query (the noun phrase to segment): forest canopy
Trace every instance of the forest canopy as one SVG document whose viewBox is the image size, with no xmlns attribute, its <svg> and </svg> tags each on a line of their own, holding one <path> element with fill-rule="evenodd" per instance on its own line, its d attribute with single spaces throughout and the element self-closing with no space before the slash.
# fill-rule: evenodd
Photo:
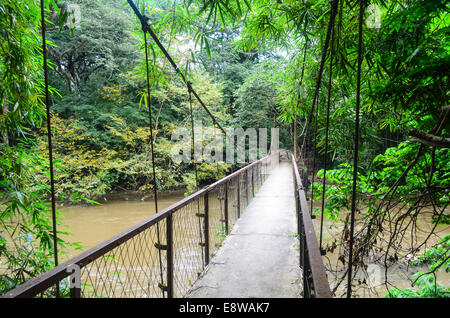
<svg viewBox="0 0 450 318">
<path fill-rule="evenodd" d="M 326 240 L 325 251 L 336 254 L 340 262 L 327 268 L 334 280 L 333 293 L 341 297 L 343 256 L 348 254 L 348 212 L 351 208 L 357 91 L 359 4 L 363 6 L 360 97 L 361 101 L 357 192 L 358 220 L 354 256 L 356 268 L 367 268 L 367 258 L 375 259 L 386 267 L 394 261 L 430 265 L 429 272 L 416 275 L 422 289 L 414 292 L 393 289 L 389 297 L 437 297 L 437 289 L 426 291 L 427 286 L 436 285 L 436 278 L 428 279 L 438 270 L 450 271 L 448 237 L 435 243 L 441 230 L 449 226 L 450 154 L 449 118 L 450 30 L 449 3 L 444 0 L 210 0 L 135 0 L 140 11 L 146 15 L 154 31 L 219 123 L 226 128 L 280 128 L 280 147 L 294 151 L 311 182 L 305 180 L 312 200 L 327 199 L 323 209 L 317 208 L 314 213 L 323 214 L 330 229 L 340 224 L 343 230 Z M 190 127 L 188 90 L 154 41 L 149 41 L 151 93 L 148 97 L 143 33 L 139 22 L 125 0 L 45 0 L 46 20 L 56 197 L 60 203 L 90 203 L 118 191 L 135 191 L 144 197 L 154 189 L 147 98 L 152 112 L 157 189 L 161 190 L 184 189 L 189 193 L 195 191 L 195 177 L 190 164 L 176 164 L 171 160 L 172 132 L 178 127 Z M 8 270 L 0 275 L 0 294 L 51 268 L 53 248 L 49 205 L 50 190 L 41 29 L 39 0 L 0 0 L 0 136 L 0 259 Z M 204 185 L 219 179 L 239 166 L 221 162 L 217 164 L 204 162 L 197 166 L 199 182 Z M 212 120 L 197 100 L 193 102 L 193 115 L 206 126 L 213 126 Z M 431 226 L 424 240 L 408 238 L 419 230 L 417 221 L 424 217 Z M 448 287 L 441 287 L 439 296 L 449 297 Z M 62 247 L 72 244 L 59 240 Z"/>
</svg>

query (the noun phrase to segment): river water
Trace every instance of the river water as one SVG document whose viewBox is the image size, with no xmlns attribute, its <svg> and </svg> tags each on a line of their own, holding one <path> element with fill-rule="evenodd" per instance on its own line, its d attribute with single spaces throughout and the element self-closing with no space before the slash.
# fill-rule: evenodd
<svg viewBox="0 0 450 318">
<path fill-rule="evenodd" d="M 161 264 L 166 262 L 158 257 L 159 253 L 154 244 L 158 242 L 156 234 L 158 230 L 153 226 L 122 245 L 103 256 L 86 266 L 82 272 L 82 280 L 85 287 L 83 291 L 83 297 L 161 297 L 158 284 L 165 279 L 159 276 Z M 71 233 L 61 238 L 69 242 L 80 242 L 84 251 L 137 224 L 155 214 L 155 208 L 153 199 L 143 201 L 138 197 L 124 193 L 109 198 L 100 205 L 58 207 L 64 212 L 62 220 L 66 227 L 60 229 Z M 173 224 L 173 239 L 174 297 L 182 297 L 203 269 L 204 255 L 200 243 L 199 232 L 201 221 L 196 215 L 201 212 L 203 201 L 193 201 L 175 213 L 172 220 Z M 219 249 L 221 238 L 221 225 L 220 221 L 223 217 L 223 193 L 217 190 L 211 192 L 209 196 L 209 214 L 210 218 L 209 231 L 211 256 Z M 184 198 L 184 191 L 159 193 L 158 200 L 158 209 L 161 211 Z M 67 260 L 83 252 L 75 249 L 67 249 L 68 253 L 59 258 L 63 261 Z M 161 242 L 166 242 L 165 230 L 160 230 Z M 161 256 L 165 258 L 164 251 Z"/>
<path fill-rule="evenodd" d="M 357 283 L 353 297 L 374 298 L 384 297 L 387 292 L 393 288 L 409 288 L 417 290 L 417 287 L 412 286 L 413 280 L 412 275 L 420 271 L 425 273 L 429 271 L 429 266 L 425 265 L 421 266 L 411 266 L 411 261 L 414 257 L 409 258 L 404 256 L 399 256 L 399 261 L 395 262 L 389 262 L 389 266 L 386 268 L 383 261 L 366 260 L 367 268 L 357 272 L 353 284 Z M 341 283 L 341 279 L 346 272 L 348 266 L 339 259 L 341 249 L 337 248 L 332 252 L 328 252 L 323 258 L 324 264 L 328 272 L 328 278 L 332 290 L 339 283 L 336 293 L 336 297 L 345 297 L 347 281 L 347 276 Z M 405 250 L 412 245 L 417 246 L 427 238 L 433 227 L 431 223 L 431 216 L 425 212 L 416 221 L 417 230 L 414 233 L 414 241 L 413 245 L 410 237 L 406 235 L 402 242 L 402 246 Z M 323 246 L 331 245 L 334 239 L 338 239 L 340 236 L 344 227 L 344 223 L 324 219 L 323 226 Z M 415 255 L 416 257 L 437 243 L 442 238 L 446 235 L 450 234 L 450 227 L 447 225 L 439 225 L 434 231 L 435 235 L 431 236 Z M 450 286 L 450 273 L 446 273 L 442 269 L 436 272 L 436 279 L 437 283 L 446 287 Z M 320 214 L 312 221 L 319 241 L 320 223 Z M 321 201 L 314 201 L 314 209 L 321 209 Z M 385 229 L 388 230 L 388 223 L 383 223 Z M 355 225 L 355 233 L 357 233 L 358 225 Z M 377 245 L 385 247 L 385 243 Z M 344 213 L 342 213 L 340 218 L 344 218 Z M 349 255 L 345 255 L 346 261 Z"/>
<path fill-rule="evenodd" d="M 101 205 L 78 206 L 58 207 L 65 212 L 63 218 L 64 228 L 59 228 L 71 234 L 62 238 L 68 241 L 81 243 L 85 250 L 100 243 L 148 218 L 155 213 L 154 201 L 151 199 L 143 201 L 140 197 L 132 194 L 122 193 L 105 199 Z M 363 289 L 357 294 L 361 297 L 383 297 L 387 291 L 387 287 L 410 288 L 412 273 L 419 271 L 427 271 L 427 267 L 408 267 L 401 263 L 390 267 L 388 271 L 388 279 L 385 280 L 385 269 L 381 264 L 370 264 L 367 273 L 371 278 L 369 283 L 373 288 L 367 291 Z M 338 253 L 336 252 L 327 254 L 324 258 L 325 267 L 334 269 L 335 273 L 329 273 L 329 279 L 332 289 L 336 282 L 336 278 L 342 274 L 346 267 L 338 261 Z M 168 192 L 160 194 L 158 198 L 158 205 L 160 211 L 184 198 L 184 190 L 175 192 Z M 324 244 L 328 243 L 342 231 L 343 224 L 334 223 L 335 228 L 330 228 L 331 223 L 326 221 L 324 225 Z M 446 286 L 450 286 L 450 274 L 439 272 L 437 276 L 438 282 Z M 63 260 L 66 260 L 82 252 L 78 250 L 69 250 L 68 254 L 64 255 Z M 439 229 L 439 238 L 450 233 L 449 227 Z M 420 220 L 421 227 L 425 230 L 430 226 L 429 220 Z M 318 216 L 313 222 L 318 234 L 320 227 L 320 219 Z M 345 280 L 337 292 L 337 298 L 344 294 Z M 430 240 L 428 247 L 437 242 L 438 236 Z M 419 233 L 419 239 L 426 237 L 426 231 Z M 320 207 L 319 202 L 315 202 L 315 208 Z M 389 286 L 386 286 L 385 281 L 389 282 Z"/>
<path fill-rule="evenodd" d="M 120 193 L 103 200 L 100 205 L 76 206 L 58 207 L 58 209 L 64 212 L 62 219 L 63 227 L 59 229 L 71 233 L 61 238 L 69 242 L 80 242 L 84 250 L 92 247 L 131 227 L 155 214 L 155 205 L 153 199 L 143 200 L 137 195 L 132 193 Z M 158 194 L 158 208 L 160 211 L 179 201 L 184 198 L 184 191 L 173 191 Z M 64 255 L 64 260 L 66 260 L 82 252 L 83 251 L 69 250 L 67 255 Z"/>
</svg>

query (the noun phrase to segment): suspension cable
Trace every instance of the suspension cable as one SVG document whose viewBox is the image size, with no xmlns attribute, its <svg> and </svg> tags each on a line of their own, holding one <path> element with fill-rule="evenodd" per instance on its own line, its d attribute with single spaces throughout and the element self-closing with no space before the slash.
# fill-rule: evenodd
<svg viewBox="0 0 450 318">
<path fill-rule="evenodd" d="M 212 119 L 215 124 L 219 127 L 224 134 L 226 134 L 225 130 L 221 126 L 209 110 L 193 88 L 192 89 L 191 83 L 187 80 L 185 76 L 180 70 L 170 55 L 160 41 L 152 29 L 148 22 L 149 18 L 141 14 L 136 6 L 132 0 L 127 0 L 129 4 L 142 24 L 142 28 L 144 32 L 148 32 L 162 52 L 170 63 L 176 72 L 180 76 L 182 80 L 185 84 L 191 91 L 194 96 Z"/>
<path fill-rule="evenodd" d="M 144 30 L 145 61 L 146 65 L 147 87 L 147 98 L 149 118 L 150 141 L 151 149 L 152 166 L 153 182 L 154 201 L 155 207 L 155 213 L 158 213 L 157 184 L 155 162 L 154 148 L 153 131 L 152 115 L 151 106 L 151 97 L 150 78 L 150 74 L 148 56 L 148 46 L 146 33 Z M 159 260 L 160 273 L 161 285 L 164 281 L 163 276 L 163 268 L 162 261 L 161 248 L 158 248 Z M 161 247 L 160 234 L 159 222 L 156 223 L 157 234 L 157 238 L 158 246 Z M 165 293 L 164 289 L 160 289 L 162 290 L 163 299 L 165 297 Z"/>
<path fill-rule="evenodd" d="M 364 7 L 363 0 L 359 0 L 359 14 L 358 37 L 358 41 L 357 76 L 356 99 L 355 115 L 354 150 L 353 175 L 352 192 L 351 214 L 350 231 L 349 252 L 348 269 L 347 298 L 351 298 L 352 286 L 351 288 L 352 275 L 353 257 L 354 231 L 356 204 L 356 188 L 358 164 L 359 139 L 360 109 L 360 100 L 361 78 L 362 54 L 362 30 Z"/>
<path fill-rule="evenodd" d="M 45 101 L 46 109 L 47 137 L 48 135 L 49 160 L 50 179 L 51 193 L 51 198 L 52 220 L 53 242 L 53 247 L 55 267 L 58 266 L 58 257 L 57 238 L 56 217 L 56 213 L 54 175 L 53 158 L 52 139 L 51 124 L 50 101 L 49 91 L 48 76 L 47 50 L 46 41 L 46 32 L 45 17 L 44 0 L 40 0 L 41 12 L 42 41 L 43 62 L 44 76 Z M 59 282 L 55 285 L 56 287 L 56 296 L 58 299 L 60 295 L 59 286 Z"/>
</svg>

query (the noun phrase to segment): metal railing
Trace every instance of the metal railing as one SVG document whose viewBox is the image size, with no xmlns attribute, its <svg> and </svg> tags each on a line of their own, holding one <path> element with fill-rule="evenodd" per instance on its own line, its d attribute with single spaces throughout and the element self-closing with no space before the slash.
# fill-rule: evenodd
<svg viewBox="0 0 450 318">
<path fill-rule="evenodd" d="M 332 296 L 325 268 L 323 262 L 311 216 L 308 206 L 305 192 L 295 158 L 292 153 L 289 153 L 293 168 L 294 180 L 294 193 L 296 205 L 297 227 L 300 244 L 300 266 L 303 271 L 303 298 L 331 298 Z"/>
<path fill-rule="evenodd" d="M 272 160 L 279 155 L 278 151 L 270 155 L 252 163 L 243 168 L 189 196 L 134 226 L 33 279 L 1 296 L 5 298 L 22 297 L 56 297 L 55 286 L 59 284 L 61 297 L 134 297 L 183 297 L 207 265 L 237 220 L 251 201 L 255 193 L 267 178 L 277 160 Z M 78 271 L 78 276 L 71 273 Z"/>
</svg>

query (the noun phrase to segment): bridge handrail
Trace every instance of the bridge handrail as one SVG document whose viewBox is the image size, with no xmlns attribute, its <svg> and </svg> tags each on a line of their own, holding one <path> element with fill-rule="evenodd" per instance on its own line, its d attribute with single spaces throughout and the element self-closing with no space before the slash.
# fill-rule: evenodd
<svg viewBox="0 0 450 318">
<path fill-rule="evenodd" d="M 28 298 L 36 296 L 71 275 L 67 270 L 71 265 L 75 264 L 82 268 L 124 243 L 131 239 L 160 221 L 169 218 L 183 207 L 193 202 L 201 197 L 206 197 L 211 192 L 221 186 L 225 186 L 234 179 L 239 177 L 245 173 L 246 190 L 247 196 L 250 190 L 248 190 L 249 174 L 252 175 L 252 193 L 254 193 L 253 177 L 254 170 L 261 174 L 260 181 L 263 179 L 262 173 L 268 174 L 267 166 L 273 157 L 280 155 L 278 150 L 244 167 L 229 175 L 175 203 L 161 211 L 144 220 L 124 231 L 110 238 L 48 271 L 36 277 L 0 296 L 0 298 Z M 71 297 L 80 297 L 80 291 L 71 291 Z M 205 223 L 207 230 L 204 232 L 210 232 L 207 223 Z M 167 296 L 170 297 L 174 294 L 169 291 Z M 261 171 L 263 163 L 265 166 L 265 171 Z M 209 259 L 209 252 L 206 258 L 206 265 Z M 238 202 L 241 195 L 238 191 Z M 248 195 L 246 199 L 247 205 L 249 202 Z M 228 209 L 227 205 L 224 209 Z M 238 209 L 242 208 L 239 205 Z M 250 173 L 247 172 L 252 169 Z"/>
<path fill-rule="evenodd" d="M 296 209 L 298 231 L 300 242 L 300 265 L 303 270 L 303 279 L 304 297 L 327 298 L 331 298 L 332 296 L 325 268 L 323 262 L 311 216 L 308 206 L 304 189 L 294 155 L 290 151 L 289 155 L 293 166 Z"/>
</svg>

